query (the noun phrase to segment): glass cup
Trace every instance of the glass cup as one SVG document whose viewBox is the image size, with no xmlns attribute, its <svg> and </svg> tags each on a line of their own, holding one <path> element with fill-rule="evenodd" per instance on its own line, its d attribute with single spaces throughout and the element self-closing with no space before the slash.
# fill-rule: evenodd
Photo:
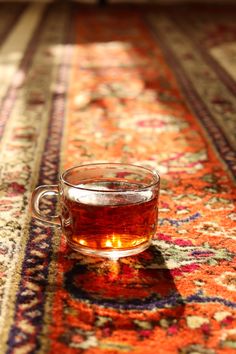
<svg viewBox="0 0 236 354">
<path fill-rule="evenodd" d="M 148 248 L 156 231 L 158 216 L 158 199 L 160 183 L 160 178 L 157 172 L 143 167 L 129 164 L 111 163 L 96 163 L 76 166 L 65 171 L 60 177 L 59 185 L 38 186 L 32 194 L 31 205 L 33 217 L 50 225 L 60 226 L 71 248 L 83 254 L 113 258 L 117 258 L 136 254 Z M 40 202 L 43 197 L 57 195 L 59 202 L 59 215 L 53 216 L 44 215 L 40 208 Z"/>
</svg>

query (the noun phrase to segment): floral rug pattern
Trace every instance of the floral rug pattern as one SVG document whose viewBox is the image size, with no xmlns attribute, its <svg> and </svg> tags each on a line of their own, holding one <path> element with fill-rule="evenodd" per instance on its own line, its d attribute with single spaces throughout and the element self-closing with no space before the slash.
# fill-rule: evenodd
<svg viewBox="0 0 236 354">
<path fill-rule="evenodd" d="M 0 301 L 0 350 L 2 354 L 49 353 L 87 354 L 144 353 L 213 354 L 234 353 L 236 348 L 236 244 L 235 179 L 236 163 L 235 142 L 236 120 L 236 80 L 235 76 L 236 28 L 233 13 L 236 9 L 233 5 L 197 6 L 191 9 L 187 6 L 133 7 L 118 6 L 98 9 L 64 2 L 48 4 L 5 3 L 0 6 L 0 70 L 2 76 L 0 90 Z M 60 231 L 39 225 L 30 217 L 29 204 L 31 192 L 37 185 L 57 183 L 59 172 L 74 165 L 93 161 L 112 161 L 134 163 L 159 169 L 161 177 L 161 188 L 158 231 L 151 247 L 139 255 L 114 261 L 81 256 L 69 249 Z M 47 200 L 43 206 L 44 213 L 54 213 L 53 201 Z"/>
</svg>

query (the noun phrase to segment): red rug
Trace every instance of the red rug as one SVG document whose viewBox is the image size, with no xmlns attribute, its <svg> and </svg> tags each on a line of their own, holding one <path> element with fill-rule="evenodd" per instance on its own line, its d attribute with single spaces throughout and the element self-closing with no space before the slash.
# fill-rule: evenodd
<svg viewBox="0 0 236 354">
<path fill-rule="evenodd" d="M 235 140 L 236 124 L 236 27 L 234 6 L 124 7 L 120 6 L 101 9 L 65 3 L 59 4 L 18 4 L 2 3 L 0 9 L 0 70 L 1 74 L 0 105 L 1 156 L 0 163 L 0 228 L 0 336 L 1 354 L 47 353 L 52 354 L 112 354 L 116 353 L 151 354 L 211 354 L 236 353 L 236 260 L 235 189 L 234 179 L 236 168 Z M 59 172 L 71 166 L 90 161 L 114 161 L 135 163 L 159 169 L 162 180 L 159 215 L 159 229 L 152 246 L 146 251 L 134 257 L 121 258 L 118 262 L 81 256 L 69 249 L 59 231 L 36 224 L 29 215 L 29 198 L 36 185 L 57 183 Z M 53 203 L 49 199 L 43 208 L 46 213 L 53 213 Z"/>
</svg>

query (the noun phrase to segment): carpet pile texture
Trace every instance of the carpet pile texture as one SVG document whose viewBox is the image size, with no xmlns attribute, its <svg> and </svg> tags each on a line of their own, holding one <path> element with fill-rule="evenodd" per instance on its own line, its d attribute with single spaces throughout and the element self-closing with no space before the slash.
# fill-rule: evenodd
<svg viewBox="0 0 236 354">
<path fill-rule="evenodd" d="M 120 6 L 99 8 L 64 2 L 56 3 L 1 3 L 0 10 L 0 183 L 0 354 L 113 354 L 117 353 L 150 354 L 234 354 L 236 349 L 236 215 L 235 209 L 236 135 L 236 5 L 165 6 Z M 37 185 L 57 183 L 60 172 L 74 165 L 96 161 L 128 162 L 158 169 L 161 175 L 161 187 L 158 231 L 151 247 L 146 251 L 134 257 L 121 258 L 118 262 L 81 256 L 70 250 L 59 230 L 39 225 L 30 217 L 29 204 L 31 192 Z M 48 198 L 43 207 L 45 213 L 54 213 L 53 201 Z"/>
</svg>

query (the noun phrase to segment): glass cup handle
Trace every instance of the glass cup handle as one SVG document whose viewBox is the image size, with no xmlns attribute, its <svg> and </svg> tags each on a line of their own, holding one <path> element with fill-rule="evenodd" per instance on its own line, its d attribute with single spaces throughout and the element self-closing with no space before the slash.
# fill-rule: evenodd
<svg viewBox="0 0 236 354">
<path fill-rule="evenodd" d="M 35 218 L 52 226 L 61 226 L 61 219 L 59 215 L 52 216 L 48 216 L 48 215 L 42 213 L 40 209 L 40 202 L 43 197 L 50 196 L 54 196 L 54 195 L 58 196 L 59 192 L 58 187 L 58 185 L 43 185 L 38 187 L 33 191 L 31 199 L 31 206 L 32 216 Z"/>
</svg>

